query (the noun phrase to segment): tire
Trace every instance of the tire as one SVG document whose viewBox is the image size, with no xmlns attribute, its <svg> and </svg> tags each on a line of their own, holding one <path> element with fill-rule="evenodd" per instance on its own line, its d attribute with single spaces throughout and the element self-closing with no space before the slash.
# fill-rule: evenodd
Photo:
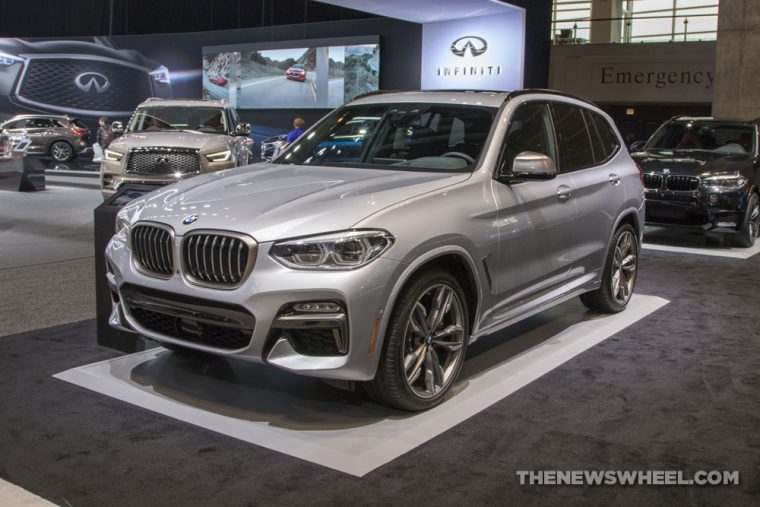
<svg viewBox="0 0 760 507">
<path fill-rule="evenodd" d="M 754 246 L 760 227 L 760 199 L 757 194 L 753 193 L 750 197 L 748 203 L 743 219 L 742 226 L 733 239 L 736 246 L 743 248 L 749 248 Z"/>
<path fill-rule="evenodd" d="M 68 142 L 64 141 L 55 141 L 50 147 L 49 152 L 51 157 L 57 162 L 67 162 L 71 160 L 74 155 L 74 151 L 72 147 Z"/>
<path fill-rule="evenodd" d="M 401 292 L 392 311 L 385 337 L 381 358 L 375 378 L 364 385 L 365 391 L 377 402 L 396 408 L 409 411 L 419 411 L 428 409 L 441 403 L 456 381 L 464 361 L 469 333 L 468 310 L 463 290 L 457 280 L 448 272 L 438 269 L 424 271 L 414 276 Z M 435 318 L 436 309 L 444 309 L 440 318 Z"/>
<path fill-rule="evenodd" d="M 600 287 L 596 290 L 582 294 L 580 298 L 582 303 L 590 310 L 603 313 L 617 313 L 625 309 L 634 291 L 638 265 L 639 245 L 633 226 L 624 223 L 615 233 L 605 263 Z M 625 281 L 618 285 L 621 278 Z"/>
</svg>

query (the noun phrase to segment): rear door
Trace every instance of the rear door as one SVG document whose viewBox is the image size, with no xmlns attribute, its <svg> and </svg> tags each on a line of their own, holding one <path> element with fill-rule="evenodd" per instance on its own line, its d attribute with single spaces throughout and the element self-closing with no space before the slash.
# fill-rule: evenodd
<svg viewBox="0 0 760 507">
<path fill-rule="evenodd" d="M 603 264 L 612 228 L 625 202 L 625 187 L 622 183 L 623 174 L 620 168 L 614 165 L 613 160 L 620 148 L 619 140 L 605 118 L 597 112 L 572 104 L 556 102 L 552 104 L 557 130 L 561 133 L 565 148 L 569 151 L 577 150 L 578 146 L 590 146 L 588 153 L 581 155 L 569 153 L 565 156 L 573 159 L 573 163 L 564 163 L 563 168 L 573 180 L 578 217 L 574 235 L 576 248 L 573 252 L 573 270 L 569 277 L 576 285 L 582 285 L 593 279 Z"/>
</svg>

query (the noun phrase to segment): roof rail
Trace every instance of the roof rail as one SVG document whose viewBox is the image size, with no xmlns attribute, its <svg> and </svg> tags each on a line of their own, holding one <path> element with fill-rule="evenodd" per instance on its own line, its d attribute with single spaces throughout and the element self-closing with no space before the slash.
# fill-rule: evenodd
<svg viewBox="0 0 760 507">
<path fill-rule="evenodd" d="M 436 89 L 432 90 L 420 90 L 426 92 L 455 92 L 476 93 L 509 93 L 509 90 L 497 90 L 475 89 Z"/>
<path fill-rule="evenodd" d="M 399 90 L 394 89 L 390 90 L 377 90 L 364 93 L 357 96 L 351 100 L 355 100 L 367 97 L 381 94 L 394 93 L 399 93 L 405 91 L 403 90 Z"/>
<path fill-rule="evenodd" d="M 536 88 L 529 88 L 527 89 L 523 89 L 510 92 L 507 98 L 507 100 L 520 96 L 534 93 L 549 94 L 569 98 L 580 101 L 593 106 L 598 107 L 595 103 L 587 99 L 568 93 L 556 90 Z"/>
</svg>

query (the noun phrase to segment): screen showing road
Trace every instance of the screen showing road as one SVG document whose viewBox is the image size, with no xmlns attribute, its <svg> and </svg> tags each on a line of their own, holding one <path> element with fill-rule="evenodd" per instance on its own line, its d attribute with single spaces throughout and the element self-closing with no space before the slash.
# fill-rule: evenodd
<svg viewBox="0 0 760 507">
<path fill-rule="evenodd" d="M 280 42 L 281 47 L 267 47 L 261 44 L 251 44 L 232 47 L 203 48 L 203 98 L 226 99 L 238 109 L 293 108 L 335 108 L 361 94 L 379 89 L 379 76 L 380 50 L 378 42 L 340 45 L 322 41 L 319 45 L 302 40 L 312 43 L 297 47 L 282 47 L 289 44 Z"/>
</svg>

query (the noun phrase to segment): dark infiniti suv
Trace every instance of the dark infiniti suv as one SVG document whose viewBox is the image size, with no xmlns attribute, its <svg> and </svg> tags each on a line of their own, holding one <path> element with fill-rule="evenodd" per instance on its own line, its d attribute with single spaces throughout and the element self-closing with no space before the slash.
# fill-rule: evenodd
<svg viewBox="0 0 760 507">
<path fill-rule="evenodd" d="M 0 124 L 0 131 L 7 130 L 11 137 L 18 137 L 23 134 L 27 134 L 31 142 L 27 150 L 27 154 L 48 155 L 57 162 L 66 162 L 83 152 L 89 149 L 90 141 L 90 129 L 78 119 L 65 116 L 37 115 L 18 115 Z"/>
<path fill-rule="evenodd" d="M 758 123 L 720 120 L 710 118 L 674 117 L 663 124 L 640 149 L 634 144 L 632 156 L 642 169 L 646 190 L 646 223 L 652 225 L 701 229 L 713 236 L 729 233 L 738 247 L 750 247 L 754 245 L 760 226 L 760 197 L 757 192 L 760 181 L 760 164 L 758 160 Z"/>
</svg>

